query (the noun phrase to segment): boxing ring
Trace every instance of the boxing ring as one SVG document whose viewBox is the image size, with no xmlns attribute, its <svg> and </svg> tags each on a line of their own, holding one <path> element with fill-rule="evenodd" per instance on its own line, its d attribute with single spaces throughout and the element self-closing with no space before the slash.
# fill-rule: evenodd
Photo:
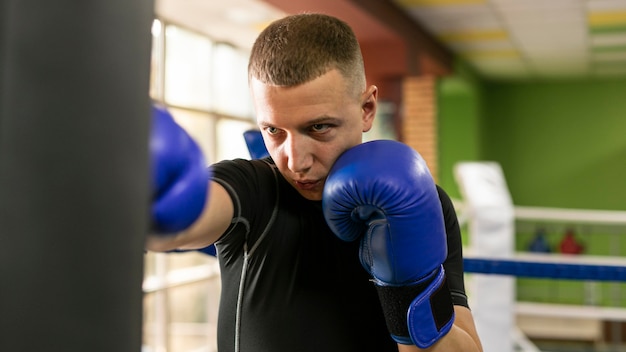
<svg viewBox="0 0 626 352">
<path fill-rule="evenodd" d="M 601 327 L 595 322 L 626 322 L 626 309 L 615 307 L 513 301 L 509 311 L 498 310 L 500 315 L 494 322 L 494 311 L 486 311 L 487 321 L 482 321 L 484 315 L 479 305 L 471 303 L 478 326 L 480 335 L 486 351 L 521 351 L 532 352 L 539 351 L 520 330 L 515 321 L 516 316 L 533 317 L 536 324 L 537 319 L 556 319 L 563 322 L 567 319 L 584 320 L 583 326 L 577 327 L 570 322 L 570 332 L 556 329 L 551 333 L 547 331 L 533 332 L 542 338 L 596 340 L 601 338 Z M 465 253 L 465 272 L 473 276 L 494 276 L 493 280 L 497 280 L 497 276 L 508 278 L 533 278 L 547 280 L 581 280 L 587 282 L 626 282 L 626 259 L 619 257 L 576 256 L 552 254 L 517 253 L 507 259 L 497 259 L 473 254 L 469 251 Z M 493 294 L 498 295 L 504 292 L 495 290 Z M 501 329 L 503 323 L 508 329 Z M 467 281 L 472 285 L 472 277 Z M 511 340 L 502 338 L 503 334 Z M 537 331 L 537 327 L 530 329 Z"/>
<path fill-rule="evenodd" d="M 486 352 L 497 351 L 507 352 L 518 351 L 535 352 L 539 350 L 524 333 L 521 327 L 524 316 L 529 322 L 525 330 L 545 338 L 581 338 L 598 339 L 602 328 L 598 323 L 605 322 L 613 323 L 612 335 L 616 345 L 623 343 L 619 324 L 626 321 L 626 309 L 619 307 L 546 303 L 542 302 L 519 302 L 516 297 L 516 279 L 528 278 L 542 280 L 547 283 L 560 280 L 582 281 L 586 284 L 604 282 L 619 284 L 626 282 L 626 259 L 620 256 L 598 256 L 547 253 L 515 252 L 514 238 L 520 223 L 576 225 L 611 227 L 626 235 L 626 212 L 525 207 L 514 207 L 501 168 L 496 162 L 467 162 L 456 164 L 455 175 L 464 199 L 457 204 L 461 226 L 465 226 L 469 235 L 469 243 L 464 253 L 464 266 L 467 274 L 468 294 L 479 334 Z M 536 325 L 551 319 L 559 319 L 572 330 L 564 332 L 545 324 L 538 329 Z M 576 326 L 575 321 L 585 322 L 586 326 Z"/>
</svg>

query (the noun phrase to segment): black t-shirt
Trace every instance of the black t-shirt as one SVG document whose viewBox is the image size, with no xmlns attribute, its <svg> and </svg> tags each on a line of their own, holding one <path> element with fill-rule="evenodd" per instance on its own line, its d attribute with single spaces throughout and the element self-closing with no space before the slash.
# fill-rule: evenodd
<svg viewBox="0 0 626 352">
<path fill-rule="evenodd" d="M 327 226 L 323 216 L 320 201 L 310 201 L 301 196 L 280 174 L 270 158 L 260 160 L 237 160 L 221 162 L 213 166 L 213 180 L 225 187 L 233 201 L 235 214 L 230 227 L 216 244 L 221 271 L 222 281 L 218 327 L 218 348 L 220 352 L 260 352 L 323 351 L 327 352 L 398 351 L 395 342 L 390 338 L 375 289 L 359 260 L 359 242 L 345 242 L 337 238 Z M 440 190 L 448 236 L 449 255 L 445 265 L 454 304 L 468 306 L 464 288 L 460 232 L 452 204 L 447 195 Z"/>
</svg>

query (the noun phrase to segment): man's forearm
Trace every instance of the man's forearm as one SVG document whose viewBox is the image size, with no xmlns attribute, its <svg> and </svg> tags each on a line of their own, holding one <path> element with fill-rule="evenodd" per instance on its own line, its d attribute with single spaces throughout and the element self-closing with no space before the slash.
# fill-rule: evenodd
<svg viewBox="0 0 626 352">
<path fill-rule="evenodd" d="M 421 349 L 414 345 L 406 345 L 398 344 L 399 352 L 417 352 L 421 351 L 436 352 L 483 352 L 482 347 L 475 326 L 472 315 L 470 310 L 461 306 L 455 306 L 455 322 L 451 330 L 436 343 L 427 349 Z"/>
</svg>

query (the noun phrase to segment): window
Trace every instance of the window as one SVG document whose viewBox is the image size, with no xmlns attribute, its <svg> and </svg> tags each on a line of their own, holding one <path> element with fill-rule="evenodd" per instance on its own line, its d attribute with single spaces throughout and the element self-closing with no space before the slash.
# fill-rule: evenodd
<svg viewBox="0 0 626 352">
<path fill-rule="evenodd" d="M 253 108 L 249 96 L 247 77 L 247 69 L 248 57 L 247 53 L 243 51 L 226 44 L 220 43 L 215 46 L 215 53 L 213 63 L 213 68 L 214 76 L 212 89 L 215 105 L 215 110 L 221 113 L 232 115 L 245 118 L 251 116 Z"/>
<path fill-rule="evenodd" d="M 211 84 L 211 57 L 214 44 L 207 38 L 173 25 L 165 25 L 165 68 L 163 73 L 165 80 L 164 100 L 168 104 L 209 111 L 212 107 Z"/>
</svg>

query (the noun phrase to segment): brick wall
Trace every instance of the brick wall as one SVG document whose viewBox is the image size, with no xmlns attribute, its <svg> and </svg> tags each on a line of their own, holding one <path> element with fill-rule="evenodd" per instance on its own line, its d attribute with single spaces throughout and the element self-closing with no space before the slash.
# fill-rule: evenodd
<svg viewBox="0 0 626 352">
<path fill-rule="evenodd" d="M 438 180 L 438 154 L 437 150 L 438 142 L 437 138 L 436 99 L 436 76 L 414 76 L 405 78 L 403 82 L 403 99 L 402 137 L 402 141 L 419 152 L 425 160 L 435 180 Z"/>
</svg>

